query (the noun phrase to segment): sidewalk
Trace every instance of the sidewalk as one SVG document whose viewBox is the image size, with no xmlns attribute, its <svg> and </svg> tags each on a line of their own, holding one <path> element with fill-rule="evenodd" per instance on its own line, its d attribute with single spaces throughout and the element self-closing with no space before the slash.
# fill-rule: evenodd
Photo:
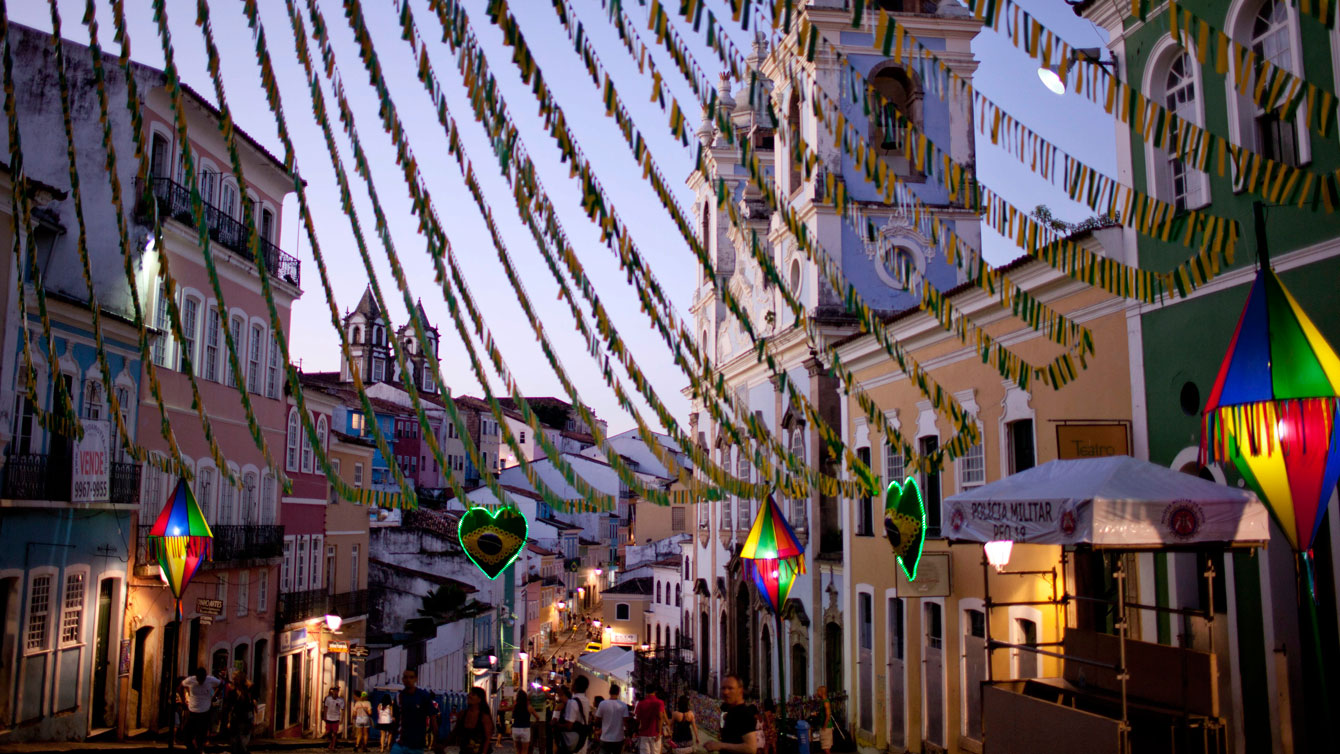
<svg viewBox="0 0 1340 754">
<path fill-rule="evenodd" d="M 53 754 L 67 752 L 71 754 L 83 754 L 93 752 L 115 752 L 119 754 L 138 754 L 142 752 L 169 752 L 166 742 L 142 740 L 126 741 L 101 741 L 89 742 L 67 741 L 18 743 L 0 744 L 0 754 L 26 754 L 30 753 Z M 283 739 L 253 738 L 250 749 L 255 752 L 294 752 L 324 750 L 327 741 L 316 739 L 287 738 Z M 207 744 L 206 752 L 225 752 L 229 749 L 224 742 Z M 353 752 L 353 743 L 342 743 L 338 751 Z M 186 748 L 179 741 L 171 751 L 184 753 Z M 375 744 L 370 750 L 376 750 Z"/>
</svg>

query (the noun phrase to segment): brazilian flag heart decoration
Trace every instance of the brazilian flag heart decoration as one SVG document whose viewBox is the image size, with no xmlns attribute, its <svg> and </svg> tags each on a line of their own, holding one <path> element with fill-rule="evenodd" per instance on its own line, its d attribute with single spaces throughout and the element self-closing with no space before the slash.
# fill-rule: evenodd
<svg viewBox="0 0 1340 754">
<path fill-rule="evenodd" d="M 916 479 L 908 476 L 902 484 L 891 482 L 886 489 L 885 498 L 884 521 L 885 531 L 900 566 L 910 581 L 915 580 L 924 543 L 926 528 L 926 515 L 924 503 Z"/>
<path fill-rule="evenodd" d="M 482 507 L 471 507 L 460 519 L 458 526 L 458 536 L 462 547 L 473 563 L 491 580 L 496 579 L 517 557 L 526 543 L 528 532 L 528 521 L 520 511 L 511 507 L 503 507 L 493 510 Z"/>
</svg>

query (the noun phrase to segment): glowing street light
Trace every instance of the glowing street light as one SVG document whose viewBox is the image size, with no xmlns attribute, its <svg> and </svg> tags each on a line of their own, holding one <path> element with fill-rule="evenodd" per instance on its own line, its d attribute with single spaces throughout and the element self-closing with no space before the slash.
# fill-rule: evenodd
<svg viewBox="0 0 1340 754">
<path fill-rule="evenodd" d="M 1014 542 L 1010 540 L 998 540 L 988 542 L 984 544 L 984 548 L 988 562 L 999 572 L 1002 572 L 1009 563 Z"/>
</svg>

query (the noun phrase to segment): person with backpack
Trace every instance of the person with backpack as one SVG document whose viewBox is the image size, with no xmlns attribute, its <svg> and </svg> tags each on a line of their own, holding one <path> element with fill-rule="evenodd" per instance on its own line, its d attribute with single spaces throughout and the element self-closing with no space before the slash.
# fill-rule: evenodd
<svg viewBox="0 0 1340 754">
<path fill-rule="evenodd" d="M 629 716 L 628 706 L 619 697 L 621 688 L 616 684 L 610 683 L 610 698 L 601 702 L 596 709 L 596 715 L 600 723 L 599 754 L 621 754 L 624 747 L 626 722 Z"/>
<path fill-rule="evenodd" d="M 559 721 L 559 754 L 580 754 L 584 749 L 589 737 L 590 727 L 588 720 L 589 700 L 585 692 L 589 686 L 589 678 L 580 675 L 574 683 L 572 692 L 565 689 L 561 690 L 562 708 L 562 715 Z"/>
</svg>

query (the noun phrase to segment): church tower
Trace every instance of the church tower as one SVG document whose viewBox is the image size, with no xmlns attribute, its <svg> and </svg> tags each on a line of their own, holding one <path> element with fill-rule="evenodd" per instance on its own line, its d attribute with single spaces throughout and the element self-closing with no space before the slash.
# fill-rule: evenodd
<svg viewBox="0 0 1340 754">
<path fill-rule="evenodd" d="M 389 323 L 376 303 L 369 286 L 355 308 L 344 317 L 343 324 L 353 360 L 343 364 L 341 370 L 341 381 L 350 382 L 356 372 L 366 384 L 386 381 L 389 375 L 388 366 L 391 362 L 387 339 Z"/>
</svg>

